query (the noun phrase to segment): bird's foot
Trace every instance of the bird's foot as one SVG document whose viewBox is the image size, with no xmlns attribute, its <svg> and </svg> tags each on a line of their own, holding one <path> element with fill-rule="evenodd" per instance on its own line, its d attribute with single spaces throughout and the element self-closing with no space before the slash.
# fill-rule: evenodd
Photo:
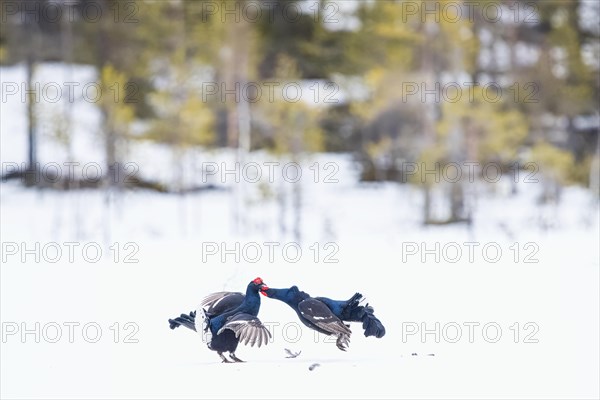
<svg viewBox="0 0 600 400">
<path fill-rule="evenodd" d="M 234 353 L 230 353 L 230 355 L 229 355 L 231 359 L 232 359 L 236 362 L 246 362 L 242 360 L 237 357 Z"/>
<path fill-rule="evenodd" d="M 338 348 L 339 349 L 343 351 L 346 351 L 349 345 L 350 338 L 348 336 L 344 335 L 339 335 L 336 341 L 336 345 Z"/>
<path fill-rule="evenodd" d="M 218 353 L 222 360 L 222 363 L 231 363 L 233 362 L 229 360 L 220 352 L 218 352 Z"/>
</svg>

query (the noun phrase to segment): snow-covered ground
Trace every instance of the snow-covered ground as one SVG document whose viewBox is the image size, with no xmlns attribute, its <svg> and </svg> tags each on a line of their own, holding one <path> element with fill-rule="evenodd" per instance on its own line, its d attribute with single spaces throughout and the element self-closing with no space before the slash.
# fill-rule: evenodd
<svg viewBox="0 0 600 400">
<path fill-rule="evenodd" d="M 599 207 L 586 190 L 574 187 L 565 190 L 561 202 L 553 207 L 538 205 L 539 185 L 520 182 L 517 195 L 511 195 L 504 184 L 479 185 L 473 226 L 423 227 L 420 222 L 422 194 L 416 187 L 387 184 L 358 184 L 354 167 L 349 156 L 323 154 L 303 161 L 301 240 L 297 244 L 292 230 L 294 215 L 289 198 L 285 214 L 285 232 L 280 232 L 280 206 L 259 183 L 244 182 L 241 189 L 248 201 L 240 205 L 240 187 L 226 182 L 227 190 L 175 195 L 144 191 L 117 193 L 84 190 L 70 193 L 22 188 L 16 181 L 0 184 L 2 258 L 0 288 L 2 331 L 0 377 L 1 398 L 508 398 L 599 398 Z M 243 290 L 248 282 L 258 276 L 273 288 L 295 285 L 313 295 L 344 299 L 359 291 L 365 295 L 388 330 L 383 339 L 365 338 L 355 323 L 349 351 L 345 353 L 299 324 L 293 311 L 281 302 L 263 298 L 260 319 L 269 324 L 274 340 L 261 349 L 240 346 L 237 353 L 247 364 L 221 364 L 217 354 L 208 350 L 199 335 L 183 328 L 171 331 L 166 320 L 195 308 L 206 293 L 223 290 Z M 21 162 L 25 159 L 23 104 L 2 103 L 2 162 Z M 147 173 L 156 164 L 169 162 L 168 151 L 146 144 L 131 148 L 129 159 Z M 335 162 L 337 182 L 314 182 L 313 162 Z M 231 159 L 231 154 L 206 153 L 206 160 L 219 164 Z M 80 162 L 102 161 L 82 145 Z M 60 152 L 41 156 L 42 162 L 63 162 Z M 284 348 L 302 352 L 298 358 L 286 359 Z M 243 227 L 235 224 L 235 209 L 245 215 Z M 272 161 L 266 153 L 249 156 L 258 162 Z M 84 132 L 80 143 L 93 142 L 93 132 Z M 292 186 L 278 178 L 274 185 Z M 1 69 L 3 83 L 8 70 Z M 91 108 L 80 115 L 93 115 Z"/>
</svg>

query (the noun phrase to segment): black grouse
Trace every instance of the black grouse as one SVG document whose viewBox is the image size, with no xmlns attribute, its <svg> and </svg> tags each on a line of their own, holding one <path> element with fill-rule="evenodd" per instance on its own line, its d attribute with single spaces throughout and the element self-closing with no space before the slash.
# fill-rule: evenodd
<svg viewBox="0 0 600 400">
<path fill-rule="evenodd" d="M 262 344 L 266 345 L 271 337 L 270 333 L 257 317 L 260 307 L 260 301 L 259 290 L 268 288 L 260 278 L 256 278 L 248 284 L 245 295 L 238 292 L 219 292 L 208 295 L 202 300 L 201 308 L 204 318 L 202 327 L 197 326 L 197 313 L 183 314 L 176 318 L 169 320 L 170 328 L 174 329 L 182 325 L 192 330 L 197 331 L 201 329 L 206 336 L 208 348 L 218 353 L 224 363 L 230 362 L 223 353 L 228 351 L 231 359 L 236 362 L 244 362 L 234 354 L 240 341 L 253 347 L 256 343 L 259 348 Z"/>
<path fill-rule="evenodd" d="M 341 350 L 345 352 L 350 340 L 351 330 L 328 308 L 326 304 L 304 292 L 299 290 L 297 286 L 292 286 L 291 288 L 285 289 L 273 289 L 267 288 L 260 291 L 268 297 L 283 301 L 295 310 L 301 322 L 310 328 L 326 335 L 337 336 L 336 345 Z"/>
<path fill-rule="evenodd" d="M 349 341 L 351 332 L 348 325 L 344 325 L 342 321 L 351 322 L 362 322 L 365 337 L 374 336 L 381 339 L 385 334 L 385 326 L 375 317 L 373 307 L 361 304 L 364 299 L 361 294 L 357 293 L 347 300 L 334 300 L 324 297 L 313 298 L 308 294 L 299 290 L 297 286 L 282 289 L 268 288 L 261 289 L 261 293 L 267 296 L 284 302 L 294 309 L 303 323 L 310 328 L 329 335 L 334 335 L 338 337 L 336 344 L 339 349 L 345 351 Z"/>
</svg>

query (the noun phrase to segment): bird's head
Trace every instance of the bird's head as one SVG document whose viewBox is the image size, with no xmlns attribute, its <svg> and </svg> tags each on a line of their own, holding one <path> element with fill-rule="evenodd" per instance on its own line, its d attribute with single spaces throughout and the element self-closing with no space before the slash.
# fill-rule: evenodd
<svg viewBox="0 0 600 400">
<path fill-rule="evenodd" d="M 304 292 L 300 291 L 297 286 L 293 286 L 289 288 L 278 289 L 266 287 L 261 288 L 261 292 L 264 296 L 284 301 L 293 301 L 293 299 L 303 299 L 310 296 Z"/>
<path fill-rule="evenodd" d="M 277 289 L 272 289 L 266 286 L 262 286 L 260 290 L 260 293 L 266 297 L 273 297 L 276 293 Z"/>
<path fill-rule="evenodd" d="M 250 285 L 254 286 L 261 294 L 265 295 L 264 290 L 268 290 L 269 289 L 267 285 L 263 282 L 262 278 L 258 277 L 251 281 Z"/>
</svg>

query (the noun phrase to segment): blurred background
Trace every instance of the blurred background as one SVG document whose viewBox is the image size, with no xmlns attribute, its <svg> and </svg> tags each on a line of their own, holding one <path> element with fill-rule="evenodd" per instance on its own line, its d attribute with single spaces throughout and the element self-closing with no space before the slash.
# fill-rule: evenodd
<svg viewBox="0 0 600 400">
<path fill-rule="evenodd" d="M 269 159 L 300 159 L 318 153 L 347 154 L 360 182 L 385 182 L 418 186 L 425 199 L 416 211 L 425 225 L 472 221 L 475 191 L 469 189 L 474 180 L 494 180 L 497 174 L 539 181 L 542 189 L 536 199 L 540 204 L 559 203 L 563 186 L 577 185 L 598 193 L 599 8 L 595 1 L 481 2 L 476 5 L 457 2 L 347 1 L 215 2 L 191 1 L 98 1 L 8 1 L 3 3 L 1 54 L 3 91 L 2 152 L 4 179 L 21 178 L 26 185 L 76 190 L 79 186 L 144 188 L 166 193 L 181 193 L 212 188 L 201 177 L 203 161 L 215 161 L 202 152 L 228 151 L 239 162 L 252 153 L 263 151 Z M 58 176 L 50 169 L 26 175 L 50 162 L 99 162 L 103 179 L 84 183 L 77 174 Z M 160 162 L 138 159 L 141 148 L 163 149 Z M 278 188 L 262 187 L 263 197 L 283 195 Z M 113 170 L 133 161 L 136 170 L 119 174 Z M 438 177 L 456 176 L 455 164 L 462 168 L 455 183 Z M 241 198 L 238 203 L 245 208 L 251 199 Z M 302 196 L 301 190 L 290 191 L 289 196 Z M 446 210 L 434 208 L 444 201 Z"/>
<path fill-rule="evenodd" d="M 198 302 L 203 294 L 218 290 L 239 290 L 259 273 L 269 286 L 311 285 L 342 298 L 364 289 L 390 327 L 388 337 L 399 335 L 399 321 L 472 319 L 536 321 L 546 342 L 535 349 L 535 372 L 522 370 L 531 380 L 514 382 L 497 395 L 521 394 L 580 396 L 597 395 L 600 150 L 600 3 L 596 1 L 418 1 L 238 0 L 224 1 L 2 0 L 0 24 L 2 260 L 2 320 L 19 321 L 41 314 L 35 298 L 51 298 L 43 309 L 47 318 L 129 320 L 135 315 L 142 336 L 167 366 L 173 363 L 166 320 Z M 26 371 L 36 362 L 41 376 L 47 372 L 38 352 L 4 346 L 2 374 L 14 384 L 3 393 L 17 396 L 24 393 Z M 274 262 L 267 259 L 265 245 L 258 263 L 245 256 L 227 258 L 223 248 L 253 242 L 296 243 L 304 252 L 299 262 L 291 262 L 277 250 Z M 63 242 L 96 243 L 103 251 L 98 265 L 81 256 L 68 262 Z M 100 395 L 186 395 L 169 385 L 138 392 L 116 377 L 120 390 L 100 389 Z M 471 262 L 464 241 L 496 244 L 502 254 L 498 264 L 479 251 Z M 448 243 L 458 243 L 463 257 L 428 257 L 425 248 L 445 249 Z M 477 365 L 519 353 L 477 348 Z M 39 387 L 61 395 L 85 388 L 86 377 L 69 389 L 57 388 L 48 376 Z M 462 395 L 459 376 L 455 387 L 430 388 L 429 396 Z M 550 352 L 561 358 L 561 379 L 549 379 Z M 47 243 L 57 243 L 63 255 L 56 264 L 42 251 Z M 374 341 L 362 353 L 367 360 L 387 357 Z M 473 393 L 485 393 L 490 377 L 481 375 Z M 379 394 L 397 395 L 398 388 L 387 381 Z M 191 339 L 198 359 L 213 356 Z M 42 253 L 40 262 L 26 256 L 25 247 Z M 421 364 L 419 383 L 431 372 Z M 106 301 L 106 284 L 118 300 Z M 413 397 L 424 393 L 411 387 Z M 561 350 L 566 342 L 574 351 Z"/>
</svg>

